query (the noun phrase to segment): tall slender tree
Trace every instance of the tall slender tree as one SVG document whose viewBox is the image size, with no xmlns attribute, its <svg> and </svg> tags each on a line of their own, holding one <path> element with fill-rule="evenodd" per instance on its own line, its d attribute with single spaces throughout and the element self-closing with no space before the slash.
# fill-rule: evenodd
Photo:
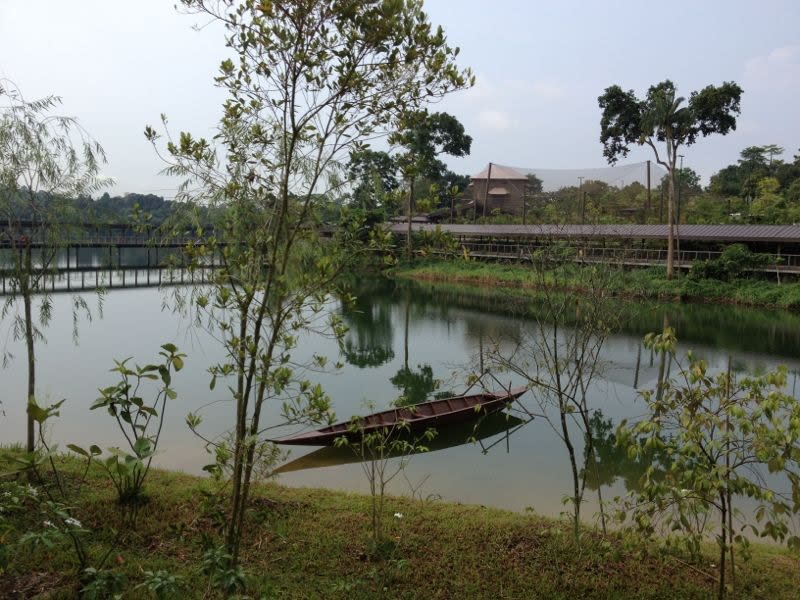
<svg viewBox="0 0 800 600">
<path fill-rule="evenodd" d="M 3 318 L 12 315 L 14 333 L 25 341 L 28 373 L 27 400 L 28 405 L 36 402 L 36 375 L 35 344 L 44 337 L 41 329 L 50 321 L 52 304 L 43 280 L 51 271 L 68 233 L 69 213 L 74 210 L 74 203 L 66 200 L 101 189 L 111 181 L 99 176 L 100 167 L 106 161 L 103 149 L 85 130 L 75 118 L 62 116 L 52 113 L 61 103 L 61 97 L 51 96 L 28 102 L 16 86 L 8 80 L 0 80 L 0 227 L 0 237 L 11 250 L 10 293 L 3 304 L 1 313 Z M 34 419 L 28 412 L 26 444 L 29 453 L 35 450 Z M 74 310 L 87 307 L 83 298 L 75 297 L 73 301 Z M 39 296 L 39 318 L 34 317 L 34 299 Z M 14 309 L 18 299 L 23 303 L 23 314 L 16 313 Z"/>
<path fill-rule="evenodd" d="M 446 113 L 430 113 L 426 110 L 410 111 L 402 116 L 399 130 L 390 136 L 390 142 L 399 146 L 404 151 L 396 158 L 408 188 L 407 215 L 407 258 L 412 259 L 412 220 L 415 202 L 415 184 L 418 178 L 423 177 L 433 180 L 441 179 L 447 169 L 443 162 L 438 157 L 441 153 L 453 156 L 464 156 L 470 153 L 472 138 L 466 134 L 463 125 L 453 116 Z"/>
<path fill-rule="evenodd" d="M 736 117 L 740 112 L 740 101 L 742 90 L 735 82 L 725 82 L 719 86 L 710 85 L 699 91 L 692 92 L 688 100 L 677 95 L 675 86 L 669 79 L 651 87 L 643 99 L 637 98 L 633 90 L 625 92 L 617 85 L 609 86 L 597 100 L 602 111 L 600 140 L 604 147 L 604 155 L 610 164 L 614 164 L 619 158 L 627 156 L 632 145 L 647 145 L 653 150 L 657 162 L 665 168 L 669 179 L 667 277 L 672 278 L 674 271 L 674 233 L 676 190 L 676 168 L 680 147 L 693 145 L 698 139 L 715 133 L 725 135 L 736 128 Z"/>
<path fill-rule="evenodd" d="M 219 21 L 227 30 L 227 46 L 236 56 L 222 62 L 217 82 L 228 92 L 216 145 L 185 133 L 167 143 L 165 156 L 169 172 L 187 177 L 182 197 L 227 208 L 204 249 L 220 253 L 224 264 L 212 290 L 196 299 L 198 308 L 209 313 L 209 320 L 226 347 L 226 360 L 210 368 L 214 377 L 228 381 L 235 410 L 232 430 L 231 501 L 225 543 L 233 561 L 237 564 L 254 469 L 262 445 L 268 404 L 279 405 L 286 421 L 323 418 L 329 406 L 325 392 L 305 379 L 291 355 L 301 332 L 314 327 L 343 257 L 334 243 L 321 244 L 315 214 L 321 199 L 340 188 L 342 163 L 367 140 L 390 130 L 401 114 L 421 109 L 426 103 L 472 83 L 472 73 L 459 69 L 454 62 L 457 50 L 449 46 L 442 29 L 431 26 L 419 0 L 272 0 L 182 0 L 185 7 Z M 149 127 L 145 133 L 155 144 L 159 134 Z M 326 363 L 321 357 L 314 357 L 317 368 Z M 190 419 L 195 430 L 200 422 Z"/>
</svg>

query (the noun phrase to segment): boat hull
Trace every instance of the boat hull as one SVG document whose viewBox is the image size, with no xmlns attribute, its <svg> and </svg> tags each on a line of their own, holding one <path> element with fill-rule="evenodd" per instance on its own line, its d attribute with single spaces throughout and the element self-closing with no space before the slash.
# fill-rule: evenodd
<svg viewBox="0 0 800 600">
<path fill-rule="evenodd" d="M 500 411 L 525 392 L 527 388 L 519 388 L 498 394 L 488 393 L 439 399 L 406 407 L 401 407 L 375 413 L 349 421 L 345 421 L 313 431 L 300 433 L 272 440 L 273 443 L 285 445 L 318 446 L 332 445 L 337 438 L 344 437 L 352 441 L 375 431 L 395 428 L 398 432 L 419 433 L 431 428 L 437 428 L 473 420 Z"/>
</svg>

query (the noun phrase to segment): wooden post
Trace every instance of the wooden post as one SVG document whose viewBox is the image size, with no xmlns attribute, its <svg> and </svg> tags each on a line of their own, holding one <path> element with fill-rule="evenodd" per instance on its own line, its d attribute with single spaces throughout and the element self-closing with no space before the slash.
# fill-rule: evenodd
<svg viewBox="0 0 800 600">
<path fill-rule="evenodd" d="M 647 200 L 646 211 L 650 212 L 651 204 L 651 161 L 647 159 Z"/>
<path fill-rule="evenodd" d="M 487 178 L 485 188 L 484 200 L 483 211 L 483 217 L 485 218 L 487 214 L 487 209 L 489 193 L 489 187 L 491 178 L 492 168 L 492 163 L 490 162 L 488 166 Z"/>
</svg>

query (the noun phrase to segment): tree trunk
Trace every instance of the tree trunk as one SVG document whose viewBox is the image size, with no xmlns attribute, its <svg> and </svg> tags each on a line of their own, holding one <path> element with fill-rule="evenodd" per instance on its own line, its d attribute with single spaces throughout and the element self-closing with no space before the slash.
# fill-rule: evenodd
<svg viewBox="0 0 800 600">
<path fill-rule="evenodd" d="M 25 251 L 25 262 L 24 273 L 20 274 L 24 283 L 21 287 L 23 298 L 25 318 L 25 336 L 27 353 L 28 373 L 27 404 L 35 400 L 35 354 L 32 309 L 32 292 L 30 288 L 30 281 L 32 270 L 32 250 L 29 244 Z M 27 451 L 32 453 L 35 449 L 35 422 L 32 415 L 28 411 L 27 420 Z"/>
<path fill-rule="evenodd" d="M 720 503 L 722 508 L 720 512 L 721 518 L 721 538 L 720 545 L 719 568 L 719 576 L 718 599 L 723 600 L 725 596 L 725 578 L 727 546 L 727 512 L 729 508 L 726 502 L 726 497 L 725 493 L 720 493 Z"/>
<path fill-rule="evenodd" d="M 413 256 L 412 239 L 412 220 L 414 201 L 414 187 L 415 179 L 411 177 L 408 201 L 408 211 L 407 218 L 408 216 L 407 229 L 407 260 L 411 261 Z"/>
<path fill-rule="evenodd" d="M 675 174 L 674 161 L 673 159 L 669 174 L 668 218 L 668 240 L 667 263 L 667 279 L 672 279 L 674 274 L 674 229 L 675 207 Z"/>
</svg>

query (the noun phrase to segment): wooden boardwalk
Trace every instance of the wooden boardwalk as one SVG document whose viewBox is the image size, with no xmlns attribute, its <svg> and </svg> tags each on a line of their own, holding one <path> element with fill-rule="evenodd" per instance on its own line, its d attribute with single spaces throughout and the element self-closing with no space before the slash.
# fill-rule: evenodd
<svg viewBox="0 0 800 600">
<path fill-rule="evenodd" d="M 212 281 L 216 265 L 192 270 L 183 268 L 159 267 L 99 267 L 82 267 L 43 273 L 40 286 L 42 292 L 53 293 L 86 292 L 125 288 L 140 288 L 185 285 L 202 285 Z M 15 295 L 18 291 L 15 286 L 15 279 L 9 269 L 0 270 L 0 296 Z"/>
<path fill-rule="evenodd" d="M 667 258 L 667 251 L 663 249 L 645 249 L 578 246 L 568 246 L 563 248 L 571 255 L 574 262 L 588 264 L 612 264 L 622 266 L 643 268 L 665 266 Z M 461 245 L 473 259 L 519 262 L 531 262 L 533 254 L 545 246 L 520 243 L 464 241 Z M 767 273 L 800 275 L 800 255 L 770 254 L 771 262 L 760 271 Z M 714 260 L 722 255 L 721 251 L 685 250 L 675 252 L 675 267 L 686 270 L 690 269 L 693 263 L 700 260 Z"/>
</svg>

